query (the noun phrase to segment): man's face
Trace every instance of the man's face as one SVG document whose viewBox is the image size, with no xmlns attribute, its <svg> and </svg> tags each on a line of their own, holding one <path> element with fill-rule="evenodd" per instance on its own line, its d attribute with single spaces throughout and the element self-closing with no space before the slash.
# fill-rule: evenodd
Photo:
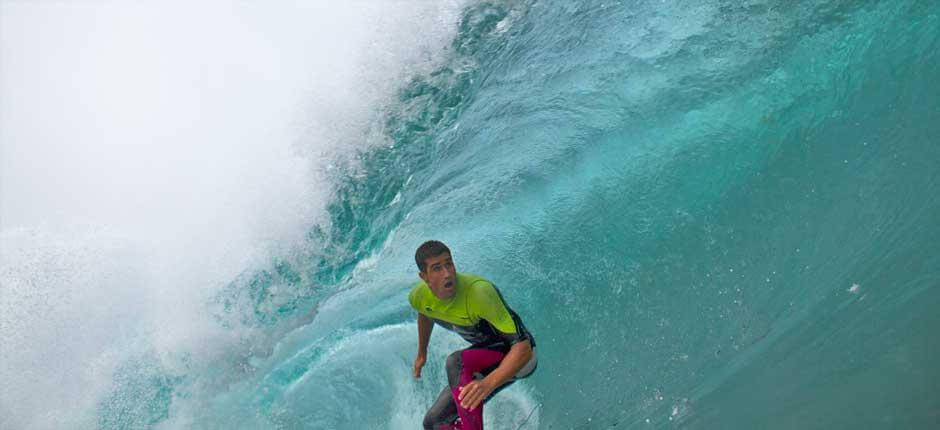
<svg viewBox="0 0 940 430">
<path fill-rule="evenodd" d="M 445 253 L 438 256 L 430 257 L 425 260 L 426 266 L 425 270 L 418 274 L 428 285 L 435 296 L 440 299 L 447 299 L 453 297 L 456 293 L 456 270 L 452 259 L 450 253 Z"/>
</svg>

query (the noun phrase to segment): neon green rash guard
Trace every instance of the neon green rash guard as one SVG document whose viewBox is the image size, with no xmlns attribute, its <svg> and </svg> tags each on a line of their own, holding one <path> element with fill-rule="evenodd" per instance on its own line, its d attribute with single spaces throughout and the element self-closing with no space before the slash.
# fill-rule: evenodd
<svg viewBox="0 0 940 430">
<path fill-rule="evenodd" d="M 458 273 L 455 296 L 445 300 L 438 299 L 432 292 L 426 282 L 417 283 L 409 295 L 409 302 L 415 310 L 431 319 L 434 323 L 456 333 L 472 344 L 472 348 L 485 348 L 499 350 L 505 352 L 514 344 L 528 339 L 534 348 L 535 342 L 518 315 L 506 305 L 500 293 L 492 283 L 481 277 L 469 274 Z"/>
</svg>

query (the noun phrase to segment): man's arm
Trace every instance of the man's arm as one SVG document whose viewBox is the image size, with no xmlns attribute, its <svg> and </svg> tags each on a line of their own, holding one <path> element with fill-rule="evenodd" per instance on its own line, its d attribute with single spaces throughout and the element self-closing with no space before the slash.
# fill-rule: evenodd
<svg viewBox="0 0 940 430">
<path fill-rule="evenodd" d="M 420 378 L 421 370 L 426 361 L 427 348 L 429 343 L 430 336 L 433 329 L 433 322 L 426 316 L 419 313 L 417 322 L 418 330 L 418 351 L 414 366 L 414 378 Z"/>
<path fill-rule="evenodd" d="M 471 382 L 465 386 L 463 388 L 459 395 L 459 399 L 462 407 L 473 410 L 488 397 L 492 391 L 506 383 L 519 372 L 532 357 L 532 352 L 531 343 L 528 339 L 523 341 L 513 344 L 505 358 L 501 361 L 499 366 L 488 375 L 481 380 Z"/>
<path fill-rule="evenodd" d="M 513 345 L 508 353 L 497 368 L 484 378 L 484 380 L 489 379 L 494 388 L 501 386 L 507 382 L 519 372 L 532 357 L 532 350 L 530 340 L 526 340 Z"/>
</svg>

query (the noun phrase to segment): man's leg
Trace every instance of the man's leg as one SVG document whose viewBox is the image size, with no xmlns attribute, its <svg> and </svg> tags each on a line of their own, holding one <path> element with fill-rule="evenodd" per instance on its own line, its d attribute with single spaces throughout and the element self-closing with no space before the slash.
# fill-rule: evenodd
<svg viewBox="0 0 940 430">
<path fill-rule="evenodd" d="M 460 418 L 462 430 L 482 430 L 483 426 L 482 414 L 483 410 L 483 403 L 479 404 L 473 411 L 460 407 L 458 399 L 460 388 L 466 385 L 474 379 L 474 373 L 490 370 L 504 358 L 505 354 L 497 351 L 486 349 L 466 349 L 452 354 L 448 358 L 446 367 L 453 400 Z"/>
<path fill-rule="evenodd" d="M 425 430 L 450 430 L 455 429 L 454 424 L 458 416 L 457 407 L 453 399 L 450 386 L 444 388 L 424 417 L 423 425 Z"/>
</svg>

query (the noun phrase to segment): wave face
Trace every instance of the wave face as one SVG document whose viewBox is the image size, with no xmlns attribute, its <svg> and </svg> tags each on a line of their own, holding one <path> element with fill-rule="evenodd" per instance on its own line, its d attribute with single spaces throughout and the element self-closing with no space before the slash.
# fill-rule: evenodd
<svg viewBox="0 0 940 430">
<path fill-rule="evenodd" d="M 932 330 L 940 328 L 940 168 L 940 84 L 940 3 L 921 1 L 761 1 L 693 2 L 486 2 L 466 7 L 441 65 L 406 82 L 381 117 L 385 142 L 347 155 L 326 210 L 329 218 L 308 231 L 309 250 L 276 259 L 266 270 L 248 270 L 212 298 L 218 323 L 253 326 L 252 343 L 231 348 L 213 366 L 139 372 L 148 365 L 130 360 L 116 372 L 110 394 L 96 406 L 97 428 L 415 428 L 444 382 L 443 357 L 463 344 L 451 334 L 436 330 L 423 379 L 410 378 L 417 334 L 405 295 L 416 279 L 412 252 L 424 239 L 441 239 L 452 248 L 458 269 L 491 278 L 539 341 L 539 371 L 488 403 L 485 420 L 490 428 L 926 428 L 940 421 L 940 347 Z"/>
</svg>

